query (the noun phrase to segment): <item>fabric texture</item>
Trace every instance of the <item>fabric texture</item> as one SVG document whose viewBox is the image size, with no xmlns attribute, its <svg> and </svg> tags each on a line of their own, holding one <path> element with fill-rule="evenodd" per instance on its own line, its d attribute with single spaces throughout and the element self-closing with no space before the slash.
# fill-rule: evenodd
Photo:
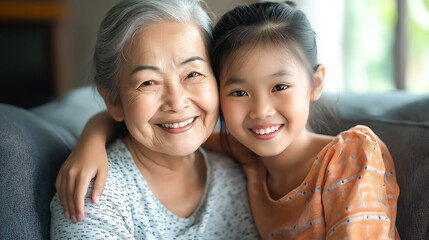
<svg viewBox="0 0 429 240">
<path fill-rule="evenodd" d="M 397 202 L 399 192 L 394 165 L 388 149 L 369 128 L 362 126 L 357 126 L 349 130 L 342 132 L 315 157 L 313 165 L 302 184 L 281 198 L 277 200 L 271 198 L 266 184 L 266 170 L 260 161 L 255 160 L 252 164 L 243 164 L 244 169 L 248 178 L 248 189 L 253 213 L 257 227 L 263 239 L 346 239 L 400 239 L 395 226 Z"/>
<path fill-rule="evenodd" d="M 51 212 L 52 216 L 51 235 L 52 239 L 97 239 L 101 237 L 105 239 L 260 239 L 255 226 L 248 201 L 245 177 L 238 165 L 226 157 L 213 153 L 206 153 L 202 150 L 207 169 L 207 179 L 204 193 L 199 205 L 192 215 L 187 218 L 178 217 L 171 212 L 154 196 L 135 163 L 130 153 L 122 140 L 118 140 L 108 147 L 109 173 L 103 195 L 99 204 L 93 204 L 91 200 L 92 184 L 85 198 L 85 217 L 83 221 L 74 224 L 68 219 L 64 218 L 63 211 L 57 193 L 51 203 Z"/>
</svg>

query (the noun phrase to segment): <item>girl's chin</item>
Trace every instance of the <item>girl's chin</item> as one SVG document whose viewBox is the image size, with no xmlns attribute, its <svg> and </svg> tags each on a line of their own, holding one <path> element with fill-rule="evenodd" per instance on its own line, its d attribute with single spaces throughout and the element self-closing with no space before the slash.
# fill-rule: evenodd
<svg viewBox="0 0 429 240">
<path fill-rule="evenodd" d="M 269 158 L 270 157 L 275 157 L 283 153 L 284 149 L 278 148 L 279 149 L 274 149 L 271 147 L 265 147 L 265 148 L 259 145 L 260 146 L 254 147 L 248 147 L 252 152 L 261 157 Z"/>
<path fill-rule="evenodd" d="M 253 151 L 254 153 L 260 157 L 266 158 L 275 157 L 281 154 L 281 151 L 277 152 L 268 151 L 270 152 L 264 151 Z"/>
</svg>

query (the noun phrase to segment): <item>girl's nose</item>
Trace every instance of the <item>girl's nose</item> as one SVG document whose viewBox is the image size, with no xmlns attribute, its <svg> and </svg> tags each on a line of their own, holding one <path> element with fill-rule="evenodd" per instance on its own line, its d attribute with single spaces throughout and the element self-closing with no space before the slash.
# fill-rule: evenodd
<svg viewBox="0 0 429 240">
<path fill-rule="evenodd" d="M 165 86 L 164 97 L 164 102 L 161 106 L 161 110 L 167 112 L 180 112 L 189 107 L 191 103 L 191 102 L 187 93 L 183 87 L 179 84 L 172 84 Z"/>
<path fill-rule="evenodd" d="M 264 119 L 270 117 L 271 117 L 275 114 L 275 110 L 272 105 L 269 99 L 261 98 L 256 98 L 254 102 L 252 104 L 251 109 L 249 113 L 249 117 L 252 119 Z"/>
</svg>

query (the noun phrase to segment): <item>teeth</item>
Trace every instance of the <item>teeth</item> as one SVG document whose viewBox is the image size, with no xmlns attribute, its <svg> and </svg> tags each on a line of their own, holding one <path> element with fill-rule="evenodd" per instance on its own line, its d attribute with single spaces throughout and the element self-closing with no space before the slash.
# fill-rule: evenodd
<svg viewBox="0 0 429 240">
<path fill-rule="evenodd" d="M 281 127 L 279 126 L 275 126 L 277 127 L 273 127 L 264 129 L 252 129 L 253 132 L 259 135 L 262 135 L 269 134 L 276 131 Z"/>
<path fill-rule="evenodd" d="M 160 124 L 165 128 L 177 128 L 186 126 L 193 122 L 195 118 L 191 118 L 182 122 L 169 124 Z"/>
</svg>

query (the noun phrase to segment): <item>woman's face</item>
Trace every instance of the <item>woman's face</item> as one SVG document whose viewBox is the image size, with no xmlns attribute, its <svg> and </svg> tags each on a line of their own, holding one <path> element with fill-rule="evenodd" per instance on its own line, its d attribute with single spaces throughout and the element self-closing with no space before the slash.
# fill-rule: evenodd
<svg viewBox="0 0 429 240">
<path fill-rule="evenodd" d="M 212 71 L 208 54 L 199 28 L 195 25 L 172 22 L 162 22 L 153 24 L 142 31 L 136 33 L 132 41 L 124 50 L 124 61 L 120 74 L 119 86 L 120 90 L 120 102 L 117 107 L 116 120 L 124 120 L 132 137 L 145 148 L 149 150 L 173 156 L 186 156 L 196 151 L 212 132 L 218 117 L 218 100 L 217 85 Z"/>
</svg>

